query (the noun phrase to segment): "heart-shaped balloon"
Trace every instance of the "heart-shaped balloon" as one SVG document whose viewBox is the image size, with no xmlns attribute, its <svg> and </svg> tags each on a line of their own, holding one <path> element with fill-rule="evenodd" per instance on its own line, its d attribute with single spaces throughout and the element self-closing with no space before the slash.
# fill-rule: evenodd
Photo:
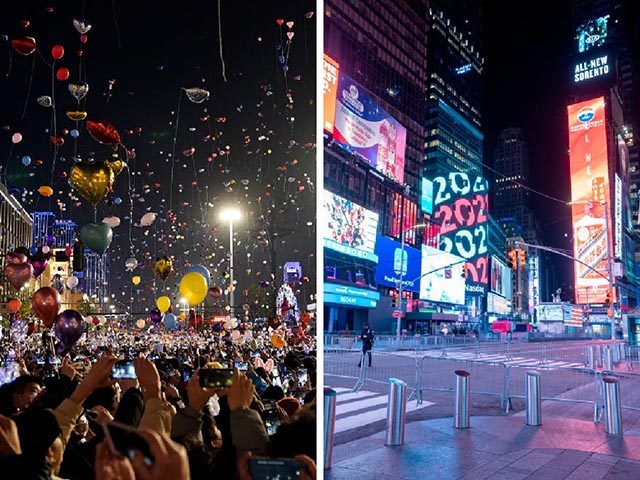
<svg viewBox="0 0 640 480">
<path fill-rule="evenodd" d="M 33 268 L 33 274 L 35 278 L 38 278 L 46 269 L 48 265 L 48 261 L 45 259 L 34 259 L 30 261 L 30 262 Z"/>
<path fill-rule="evenodd" d="M 88 120 L 86 123 L 87 129 L 94 140 L 98 141 L 100 143 L 110 145 L 117 145 L 121 143 L 120 133 L 113 126 L 107 122 L 97 122 Z"/>
<path fill-rule="evenodd" d="M 73 21 L 73 25 L 77 32 L 82 35 L 86 34 L 92 27 L 92 25 L 82 20 L 83 21 L 74 18 Z"/>
<path fill-rule="evenodd" d="M 69 83 L 68 86 L 69 91 L 74 98 L 78 101 L 82 100 L 86 95 L 88 93 L 89 87 L 88 83 L 83 83 L 79 84 Z"/>
<path fill-rule="evenodd" d="M 101 202 L 112 189 L 115 177 L 113 170 L 103 163 L 95 164 L 77 164 L 72 167 L 69 177 L 69 183 L 84 199 L 88 201 L 95 207 Z"/>
<path fill-rule="evenodd" d="M 117 177 L 127 165 L 126 162 L 125 162 L 120 159 L 116 159 L 112 160 L 107 160 L 105 161 L 105 165 L 106 165 L 113 170 L 115 176 Z"/>
<path fill-rule="evenodd" d="M 210 92 L 204 89 L 196 87 L 191 88 L 185 88 L 185 92 L 187 96 L 190 101 L 197 104 L 201 103 L 205 101 L 209 98 Z"/>
<path fill-rule="evenodd" d="M 47 108 L 52 106 L 52 100 L 50 96 L 41 96 L 37 98 L 37 103 L 41 106 Z"/>
<path fill-rule="evenodd" d="M 164 281 L 167 279 L 172 270 L 172 260 L 168 257 L 165 256 L 158 259 L 155 263 L 154 268 L 154 272 L 158 277 Z"/>
<path fill-rule="evenodd" d="M 7 264 L 19 264 L 26 263 L 27 261 L 27 256 L 23 253 L 14 252 L 6 253 L 5 260 Z"/>
<path fill-rule="evenodd" d="M 56 338 L 64 345 L 66 351 L 70 350 L 80 338 L 85 331 L 85 322 L 81 314 L 74 310 L 65 310 L 56 316 L 53 328 Z"/>
<path fill-rule="evenodd" d="M 100 222 L 101 223 L 90 223 L 85 225 L 81 228 L 80 235 L 82 241 L 87 248 L 100 255 L 104 254 L 110 245 L 113 237 L 113 232 L 111 228 L 104 223 Z"/>
<path fill-rule="evenodd" d="M 33 274 L 33 268 L 30 264 L 26 263 L 13 264 L 9 264 L 5 266 L 4 271 L 6 277 L 9 282 L 16 290 L 20 290 L 29 280 Z"/>
<path fill-rule="evenodd" d="M 67 118 L 68 118 L 73 121 L 79 121 L 84 120 L 87 116 L 87 112 L 83 111 L 67 111 L 66 114 Z"/>
<path fill-rule="evenodd" d="M 265 371 L 269 373 L 273 368 L 274 367 L 274 363 L 273 359 L 269 358 L 264 364 L 264 367 Z"/>
<path fill-rule="evenodd" d="M 10 42 L 15 51 L 21 55 L 26 56 L 31 55 L 35 51 L 36 47 L 36 42 L 35 38 L 31 37 L 27 37 L 23 39 L 14 39 Z"/>
<path fill-rule="evenodd" d="M 254 360 L 254 364 L 256 368 L 264 368 L 264 363 L 261 357 L 256 357 Z"/>
</svg>

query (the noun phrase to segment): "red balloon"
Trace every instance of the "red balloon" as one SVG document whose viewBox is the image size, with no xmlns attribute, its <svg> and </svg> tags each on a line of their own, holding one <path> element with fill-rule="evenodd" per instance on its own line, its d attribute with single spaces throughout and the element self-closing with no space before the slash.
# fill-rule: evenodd
<svg viewBox="0 0 640 480">
<path fill-rule="evenodd" d="M 279 27 L 282 26 L 283 22 L 284 24 L 284 19 L 277 19 L 276 22 Z"/>
<path fill-rule="evenodd" d="M 54 322 L 61 306 L 61 297 L 58 291 L 51 287 L 42 287 L 33 294 L 32 299 L 32 309 L 35 315 L 43 321 L 45 327 L 50 328 Z"/>
<path fill-rule="evenodd" d="M 9 264 L 5 266 L 4 270 L 5 276 L 9 282 L 16 290 L 20 290 L 29 280 L 33 274 L 33 268 L 30 264 L 26 263 L 14 264 Z"/>
<path fill-rule="evenodd" d="M 61 59 L 64 55 L 64 47 L 61 45 L 55 45 L 52 49 L 52 57 L 56 60 L 57 60 Z"/>
<path fill-rule="evenodd" d="M 23 39 L 14 39 L 10 42 L 15 51 L 21 55 L 26 56 L 30 55 L 35 51 L 36 47 L 36 40 L 32 37 L 27 37 Z"/>
<path fill-rule="evenodd" d="M 100 143 L 110 145 L 116 145 L 121 143 L 120 133 L 110 124 L 106 122 L 95 122 L 87 119 L 86 124 L 87 128 L 92 138 Z"/>
<path fill-rule="evenodd" d="M 87 35 L 83 34 L 81 34 L 80 37 L 80 42 L 84 44 L 86 43 L 88 39 Z"/>
<path fill-rule="evenodd" d="M 8 306 L 12 313 L 17 313 L 20 308 L 21 308 L 22 304 L 22 302 L 18 299 L 12 299 L 7 302 Z"/>
<path fill-rule="evenodd" d="M 220 287 L 219 286 L 216 286 L 209 288 L 208 293 L 214 298 L 220 298 L 221 294 L 222 296 L 222 291 Z"/>
<path fill-rule="evenodd" d="M 59 81 L 63 81 L 68 79 L 70 75 L 70 73 L 69 69 L 65 67 L 62 67 L 58 69 L 56 73 L 56 77 Z"/>
</svg>

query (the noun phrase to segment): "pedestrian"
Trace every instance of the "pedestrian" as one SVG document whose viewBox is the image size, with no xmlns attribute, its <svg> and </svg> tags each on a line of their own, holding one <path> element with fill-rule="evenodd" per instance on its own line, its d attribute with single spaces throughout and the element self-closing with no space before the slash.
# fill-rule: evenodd
<svg viewBox="0 0 640 480">
<path fill-rule="evenodd" d="M 373 345 L 374 339 L 374 335 L 373 331 L 369 328 L 368 324 L 364 324 L 364 326 L 360 338 L 362 341 L 362 353 L 363 357 L 358 365 L 359 369 L 361 367 L 361 363 L 364 358 L 365 354 L 368 354 L 368 366 L 371 367 L 371 363 L 372 359 L 371 356 L 371 352 Z"/>
</svg>

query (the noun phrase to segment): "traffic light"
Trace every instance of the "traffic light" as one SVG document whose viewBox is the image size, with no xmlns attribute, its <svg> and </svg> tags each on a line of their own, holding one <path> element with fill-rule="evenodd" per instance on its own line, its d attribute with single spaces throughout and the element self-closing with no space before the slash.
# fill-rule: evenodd
<svg viewBox="0 0 640 480">
<path fill-rule="evenodd" d="M 398 304 L 398 294 L 396 291 L 392 291 L 391 294 L 391 300 L 392 306 L 394 309 L 397 308 Z"/>
<path fill-rule="evenodd" d="M 605 303 L 606 305 L 610 305 L 612 301 L 612 299 L 611 290 L 608 290 L 606 294 Z"/>
<path fill-rule="evenodd" d="M 462 278 L 467 278 L 467 265 L 465 262 L 462 266 L 462 275 L 461 273 Z"/>
<path fill-rule="evenodd" d="M 515 270 L 517 267 L 517 260 L 516 251 L 513 249 L 509 249 L 508 254 L 508 264 L 510 269 Z"/>
<path fill-rule="evenodd" d="M 519 249 L 518 251 L 519 265 L 518 265 L 520 269 L 525 269 L 526 267 L 526 251 L 523 249 Z"/>
</svg>

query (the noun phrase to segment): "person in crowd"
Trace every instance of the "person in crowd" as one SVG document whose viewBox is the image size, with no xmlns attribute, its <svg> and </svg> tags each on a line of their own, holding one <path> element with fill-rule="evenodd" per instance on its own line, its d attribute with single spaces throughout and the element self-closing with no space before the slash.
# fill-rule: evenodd
<svg viewBox="0 0 640 480">
<path fill-rule="evenodd" d="M 373 331 L 369 328 L 368 324 L 364 324 L 363 330 L 360 335 L 360 338 L 362 342 L 362 356 L 361 360 L 358 365 L 359 369 L 362 365 L 363 360 L 364 362 L 365 355 L 368 355 L 368 366 L 371 367 L 372 359 L 371 351 L 373 347 L 374 339 L 374 335 Z"/>
</svg>

